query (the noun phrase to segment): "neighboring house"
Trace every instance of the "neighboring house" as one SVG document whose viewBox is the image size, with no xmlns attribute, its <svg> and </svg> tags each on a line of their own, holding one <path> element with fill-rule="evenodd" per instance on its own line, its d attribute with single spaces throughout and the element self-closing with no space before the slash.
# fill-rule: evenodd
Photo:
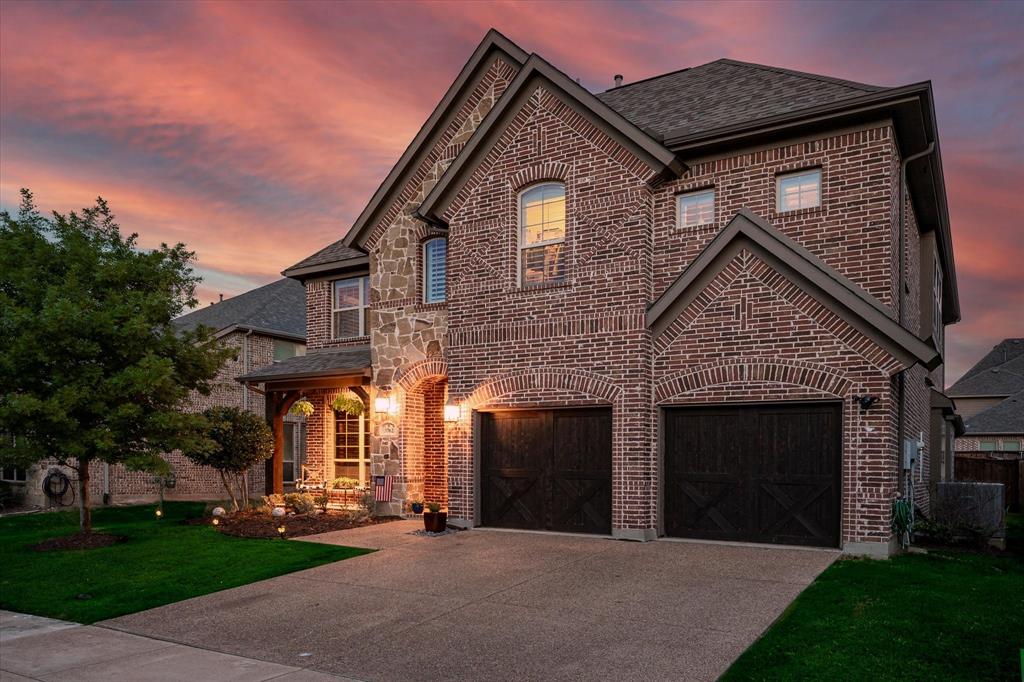
<svg viewBox="0 0 1024 682">
<path fill-rule="evenodd" d="M 454 525 L 584 532 L 642 541 L 662 536 L 820 545 L 871 555 L 891 553 L 890 508 L 898 491 L 911 488 L 919 506 L 928 509 L 933 417 L 950 408 L 933 404 L 930 385 L 942 386 L 944 328 L 960 318 L 931 84 L 886 88 L 724 59 L 592 94 L 552 66 L 492 31 L 487 35 L 344 238 L 284 271 L 306 285 L 308 354 L 241 377 L 267 392 L 276 429 L 294 401 L 305 395 L 317 408 L 309 420 L 308 466 L 326 477 L 393 475 L 393 494 L 377 513 L 402 513 L 410 500 L 442 503 Z M 363 398 L 367 411 L 356 418 L 330 409 L 332 399 L 342 391 Z"/>
<path fill-rule="evenodd" d="M 983 453 L 1009 458 L 1020 457 L 1024 443 L 1024 338 L 1004 339 L 946 391 L 955 401 L 957 411 L 965 421 L 965 433 L 956 439 L 956 454 Z"/>
<path fill-rule="evenodd" d="M 232 406 L 249 410 L 261 416 L 265 415 L 265 402 L 262 395 L 235 381 L 236 377 L 256 369 L 305 354 L 305 288 L 292 279 L 282 279 L 272 283 L 194 311 L 175 319 L 174 324 L 183 330 L 202 325 L 215 329 L 215 337 L 237 350 L 236 356 L 228 360 L 215 380 L 209 396 L 193 395 L 189 409 L 200 411 L 214 405 Z M 159 493 L 152 474 L 128 470 L 120 465 L 107 466 L 96 462 L 91 471 L 91 494 L 96 503 L 151 500 Z M 178 452 L 166 455 L 175 475 L 175 487 L 164 494 L 169 499 L 219 499 L 225 495 L 219 474 L 211 468 L 198 466 Z M 293 479 L 304 450 L 304 424 L 300 418 L 289 415 L 285 426 L 284 471 L 286 478 Z M 24 472 L 11 472 L 24 478 L 28 503 L 46 507 L 41 484 L 52 465 L 41 463 Z M 259 466 L 250 474 L 249 487 L 253 493 L 262 494 L 265 489 L 265 467 Z"/>
</svg>

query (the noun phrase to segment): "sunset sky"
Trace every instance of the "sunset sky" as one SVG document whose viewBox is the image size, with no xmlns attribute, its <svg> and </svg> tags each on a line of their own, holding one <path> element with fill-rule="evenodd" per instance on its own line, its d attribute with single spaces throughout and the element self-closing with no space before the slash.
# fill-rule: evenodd
<svg viewBox="0 0 1024 682">
<path fill-rule="evenodd" d="M 31 187 L 43 209 L 70 210 L 106 197 L 126 230 L 138 232 L 143 246 L 182 241 L 197 252 L 203 302 L 277 279 L 281 270 L 343 235 L 488 29 L 494 26 L 529 52 L 537 52 L 595 92 L 609 88 L 616 72 L 631 81 L 725 57 L 815 72 L 880 85 L 899 85 L 929 80 L 934 83 L 964 321 L 950 329 L 948 379 L 952 380 L 1000 339 L 1024 333 L 1024 3 L 565 3 L 358 3 L 97 3 L 2 2 L 0 12 L 0 206 L 14 209 L 19 187 Z"/>
</svg>

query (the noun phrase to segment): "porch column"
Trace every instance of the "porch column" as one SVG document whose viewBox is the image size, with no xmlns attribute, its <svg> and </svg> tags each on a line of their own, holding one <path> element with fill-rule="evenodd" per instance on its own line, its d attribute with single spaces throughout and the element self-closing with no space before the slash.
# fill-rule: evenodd
<svg viewBox="0 0 1024 682">
<path fill-rule="evenodd" d="M 301 394 L 297 391 L 268 393 L 267 405 L 274 439 L 274 451 L 270 466 L 270 474 L 267 478 L 267 484 L 268 492 L 279 495 L 283 494 L 284 416 Z"/>
</svg>

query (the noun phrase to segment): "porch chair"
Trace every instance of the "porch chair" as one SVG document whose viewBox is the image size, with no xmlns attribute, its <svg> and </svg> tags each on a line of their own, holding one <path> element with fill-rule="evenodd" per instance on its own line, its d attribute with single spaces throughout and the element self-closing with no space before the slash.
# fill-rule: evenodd
<svg viewBox="0 0 1024 682">
<path fill-rule="evenodd" d="M 296 490 L 305 491 L 321 491 L 327 489 L 327 483 L 321 473 L 305 465 L 300 465 L 300 477 L 295 484 Z"/>
</svg>

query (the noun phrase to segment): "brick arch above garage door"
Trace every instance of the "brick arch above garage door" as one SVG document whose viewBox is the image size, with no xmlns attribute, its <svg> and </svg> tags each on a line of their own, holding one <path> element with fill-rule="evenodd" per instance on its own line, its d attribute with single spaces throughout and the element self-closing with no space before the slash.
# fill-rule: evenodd
<svg viewBox="0 0 1024 682">
<path fill-rule="evenodd" d="M 466 398 L 464 402 L 468 410 L 483 407 L 511 394 L 548 390 L 560 390 L 593 397 L 614 405 L 621 401 L 622 389 L 602 376 L 582 370 L 546 368 L 527 370 L 505 374 L 481 383 Z"/>
<path fill-rule="evenodd" d="M 852 383 L 843 371 L 820 364 L 779 358 L 736 358 L 723 361 L 685 368 L 661 379 L 655 384 L 655 401 L 660 404 L 714 386 L 737 385 L 763 382 L 802 387 L 830 396 L 843 397 L 849 393 Z"/>
</svg>

